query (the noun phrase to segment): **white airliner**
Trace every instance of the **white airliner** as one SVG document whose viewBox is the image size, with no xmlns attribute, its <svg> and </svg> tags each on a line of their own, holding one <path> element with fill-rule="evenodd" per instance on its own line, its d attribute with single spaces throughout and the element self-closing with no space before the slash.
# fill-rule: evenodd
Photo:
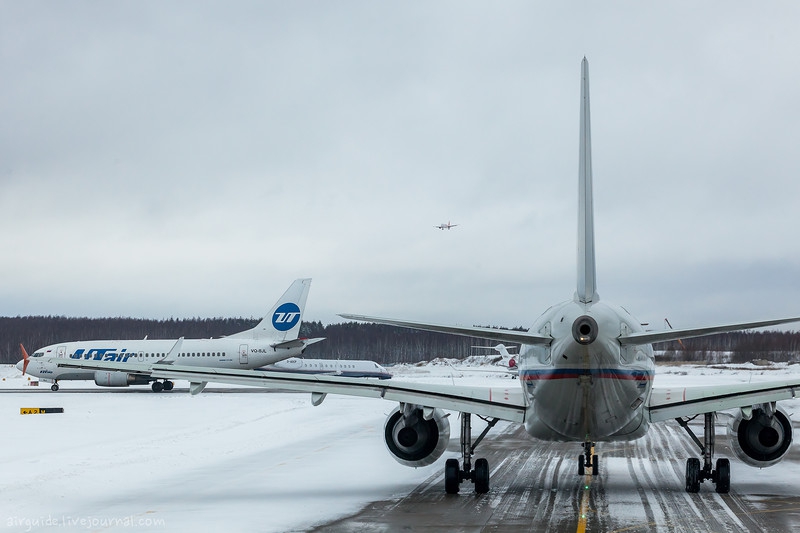
<svg viewBox="0 0 800 533">
<path fill-rule="evenodd" d="M 53 383 L 51 389 L 57 392 L 60 380 L 94 380 L 97 385 L 109 387 L 126 387 L 130 385 L 145 385 L 151 382 L 153 391 L 172 390 L 173 384 L 168 378 L 162 382 L 146 374 L 121 370 L 125 362 L 142 362 L 210 367 L 252 369 L 302 354 L 306 347 L 323 339 L 299 339 L 298 334 L 312 279 L 299 279 L 294 282 L 255 328 L 221 338 L 208 339 L 138 340 L 99 340 L 58 343 L 39 349 L 30 358 L 21 344 L 23 359 L 15 366 L 22 371 Z M 111 366 L 102 370 L 85 370 L 60 367 L 55 364 L 60 359 L 109 362 Z M 120 370 L 113 369 L 120 364 Z"/>
<path fill-rule="evenodd" d="M 443 223 L 434 227 L 441 230 L 448 230 L 454 227 L 458 226 L 458 224 L 452 224 L 448 221 L 447 223 Z"/>
<path fill-rule="evenodd" d="M 653 387 L 655 368 L 652 343 L 800 321 L 800 317 L 658 332 L 644 331 L 639 321 L 624 309 L 601 301 L 597 291 L 591 166 L 588 63 L 583 58 L 581 90 L 577 285 L 573 298 L 548 308 L 533 324 L 528 332 L 454 326 L 344 314 L 344 318 L 489 339 L 499 342 L 520 343 L 518 389 L 388 382 L 332 376 L 290 376 L 267 372 L 175 366 L 141 365 L 140 371 L 156 378 L 182 378 L 198 384 L 212 381 L 310 392 L 313 405 L 319 405 L 329 393 L 381 398 L 400 403 L 388 416 L 384 433 L 385 444 L 396 460 L 411 467 L 431 464 L 445 452 L 450 436 L 449 420 L 442 409 L 460 412 L 462 462 L 449 458 L 445 464 L 445 491 L 456 494 L 462 481 L 473 481 L 475 492 L 484 493 L 489 489 L 489 463 L 483 458 L 471 463 L 476 445 L 500 418 L 523 425 L 531 437 L 545 441 L 581 443 L 584 451 L 576 455 L 576 473 L 598 474 L 598 456 L 594 452 L 595 443 L 636 440 L 646 434 L 651 424 L 675 419 L 697 444 L 702 460 L 692 456 L 686 461 L 685 489 L 697 493 L 703 480 L 711 480 L 720 494 L 730 489 L 730 462 L 725 458 L 714 459 L 714 423 L 716 411 L 736 410 L 728 429 L 735 454 L 746 463 L 759 467 L 773 466 L 786 455 L 792 440 L 791 418 L 775 402 L 794 397 L 800 388 L 800 377 L 764 383 L 664 388 Z M 489 420 L 489 426 L 474 442 L 471 435 L 471 413 Z M 62 360 L 62 366 L 102 369 L 111 363 Z M 687 422 L 699 415 L 704 422 L 703 436 L 696 437 Z"/>
<path fill-rule="evenodd" d="M 323 374 L 350 377 L 368 377 L 382 379 L 390 379 L 393 375 L 385 368 L 372 360 L 342 360 L 320 359 L 311 359 L 296 357 L 292 357 L 258 369 L 266 371 L 279 372 L 288 372 L 302 374 Z"/>
</svg>

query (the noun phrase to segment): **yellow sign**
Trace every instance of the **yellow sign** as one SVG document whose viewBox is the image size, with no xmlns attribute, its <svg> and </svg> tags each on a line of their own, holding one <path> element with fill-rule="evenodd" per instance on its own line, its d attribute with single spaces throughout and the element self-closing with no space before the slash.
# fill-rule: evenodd
<svg viewBox="0 0 800 533">
<path fill-rule="evenodd" d="M 59 413 L 63 413 L 64 409 L 60 407 L 56 407 L 52 408 L 20 408 L 20 415 L 36 414 Z"/>
</svg>

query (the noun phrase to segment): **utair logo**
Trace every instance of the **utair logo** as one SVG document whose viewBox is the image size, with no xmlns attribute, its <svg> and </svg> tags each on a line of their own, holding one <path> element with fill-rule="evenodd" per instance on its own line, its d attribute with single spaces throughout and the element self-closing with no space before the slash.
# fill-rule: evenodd
<svg viewBox="0 0 800 533">
<path fill-rule="evenodd" d="M 299 307 L 294 303 L 288 302 L 279 306 L 272 317 L 272 323 L 275 329 L 279 331 L 287 331 L 293 328 L 299 322 L 301 313 Z"/>
</svg>

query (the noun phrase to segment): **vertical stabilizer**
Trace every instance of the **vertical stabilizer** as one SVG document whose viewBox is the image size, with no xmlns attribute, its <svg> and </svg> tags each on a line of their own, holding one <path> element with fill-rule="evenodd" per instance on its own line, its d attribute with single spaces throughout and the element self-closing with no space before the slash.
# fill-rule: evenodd
<svg viewBox="0 0 800 533">
<path fill-rule="evenodd" d="M 284 341 L 297 339 L 311 282 L 311 278 L 295 280 L 290 287 L 255 328 L 228 336 L 232 338 L 271 339 L 277 341 Z"/>
<path fill-rule="evenodd" d="M 578 266 L 576 300 L 585 303 L 595 302 L 599 299 L 596 289 L 595 248 L 593 218 L 593 202 L 591 156 L 589 84 L 588 62 L 584 56 L 581 66 L 581 92 L 579 170 L 579 208 L 577 258 Z"/>
</svg>

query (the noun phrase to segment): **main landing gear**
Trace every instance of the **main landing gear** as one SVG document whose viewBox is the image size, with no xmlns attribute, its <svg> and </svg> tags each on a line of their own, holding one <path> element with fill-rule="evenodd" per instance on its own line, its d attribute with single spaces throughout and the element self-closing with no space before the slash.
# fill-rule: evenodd
<svg viewBox="0 0 800 533">
<path fill-rule="evenodd" d="M 585 475 L 585 468 L 591 468 L 591 475 L 598 475 L 599 465 L 598 455 L 594 454 L 594 443 L 587 441 L 582 444 L 584 451 L 578 458 L 578 475 Z"/>
<path fill-rule="evenodd" d="M 164 379 L 163 383 L 158 381 L 154 381 L 151 386 L 153 392 L 170 391 L 172 390 L 174 386 L 173 382 Z"/>
<path fill-rule="evenodd" d="M 445 464 L 445 489 L 447 494 L 458 494 L 461 482 L 468 480 L 474 483 L 475 493 L 482 494 L 489 491 L 489 468 L 487 459 L 480 458 L 475 461 L 475 469 L 472 468 L 471 461 L 475 449 L 491 428 L 497 423 L 499 419 L 490 419 L 486 427 L 473 444 L 471 434 L 471 413 L 461 413 L 461 438 L 460 438 L 463 468 L 459 468 L 459 460 L 452 458 L 447 460 Z"/>
<path fill-rule="evenodd" d="M 700 484 L 707 479 L 711 480 L 716 486 L 716 492 L 721 494 L 728 493 L 730 489 L 730 461 L 724 457 L 716 460 L 716 468 L 712 469 L 715 439 L 714 426 L 714 412 L 704 414 L 704 443 L 700 441 L 688 425 L 688 420 L 677 418 L 677 422 L 684 428 L 693 440 L 699 446 L 703 459 L 703 465 L 701 469 L 700 459 L 694 457 L 687 459 L 685 479 L 687 492 L 694 493 L 699 492 Z"/>
</svg>

